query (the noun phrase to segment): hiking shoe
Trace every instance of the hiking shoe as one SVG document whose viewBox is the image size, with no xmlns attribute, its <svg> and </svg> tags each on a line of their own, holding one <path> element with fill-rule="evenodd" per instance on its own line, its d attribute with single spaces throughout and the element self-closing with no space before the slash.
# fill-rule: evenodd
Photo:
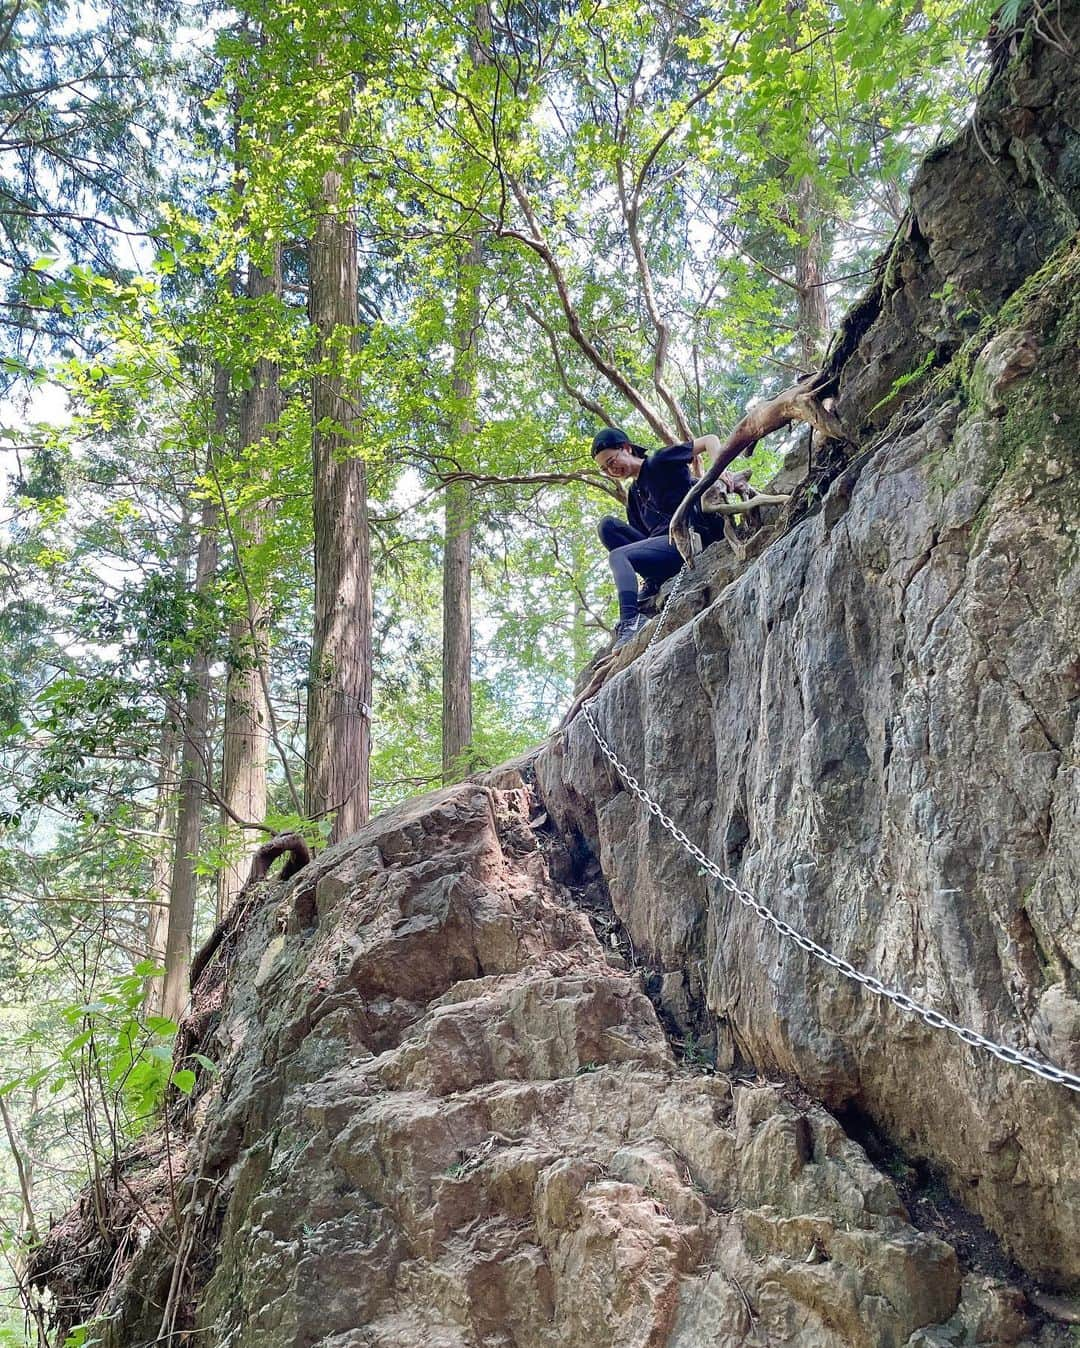
<svg viewBox="0 0 1080 1348">
<path fill-rule="evenodd" d="M 620 620 L 615 626 L 615 639 L 613 649 L 617 649 L 632 640 L 647 624 L 649 620 L 644 614 L 638 613 L 632 617 Z"/>
<path fill-rule="evenodd" d="M 639 612 L 646 613 L 655 613 L 657 606 L 656 602 L 660 593 L 662 582 L 646 579 L 640 584 L 638 592 L 638 602 Z"/>
</svg>

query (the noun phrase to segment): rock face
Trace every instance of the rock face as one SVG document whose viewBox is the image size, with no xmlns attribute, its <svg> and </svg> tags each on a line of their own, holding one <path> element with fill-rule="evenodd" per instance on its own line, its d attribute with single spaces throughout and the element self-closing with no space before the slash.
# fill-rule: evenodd
<svg viewBox="0 0 1080 1348">
<path fill-rule="evenodd" d="M 574 869 L 559 840 L 530 826 L 535 793 L 465 784 L 384 815 L 300 875 L 278 904 L 265 904 L 229 958 L 229 994 L 199 1041 L 220 1060 L 221 1076 L 205 1080 L 195 1118 L 172 1121 L 187 1150 L 172 1163 L 187 1176 L 178 1200 L 188 1256 L 171 1298 L 174 1264 L 159 1156 L 133 1156 L 117 1192 L 143 1193 L 131 1222 L 142 1224 L 141 1247 L 98 1312 L 106 1345 L 150 1344 L 168 1329 L 201 1331 L 213 1344 L 341 1348 L 463 1348 L 467 1345 L 548 1345 L 552 1348 L 797 1344 L 827 1348 L 891 1348 L 906 1344 L 1030 1342 L 1031 1313 L 1015 1292 L 962 1282 L 955 1252 L 945 1241 L 912 1227 L 895 1189 L 828 1113 L 761 1079 L 738 1082 L 678 1065 L 638 976 L 595 932 L 582 905 L 605 927 L 602 880 L 575 892 L 552 877 Z M 100 1243 L 69 1229 L 52 1235 L 68 1259 L 50 1278 L 54 1292 L 77 1299 L 90 1270 L 100 1277 Z M 977 1328 L 987 1297 L 1005 1298 L 1009 1323 Z"/>
<path fill-rule="evenodd" d="M 1075 234 L 1080 206 L 1080 84 L 1074 55 L 1030 38 L 981 106 L 974 129 L 923 168 L 913 190 L 913 220 L 859 319 L 864 333 L 842 372 L 838 408 L 855 446 L 816 507 L 739 573 L 730 558 L 705 553 L 657 644 L 604 686 L 594 714 L 628 766 L 703 850 L 783 918 L 855 965 L 993 1039 L 1038 1052 L 1075 1071 L 1080 1054 L 1080 767 L 1076 721 L 1080 686 L 1080 263 Z M 964 1204 L 983 1216 L 1027 1269 L 1062 1287 L 1080 1282 L 1080 1098 L 975 1051 L 881 1002 L 809 957 L 715 887 L 619 781 L 581 716 L 535 764 L 541 792 L 558 825 L 599 855 L 616 910 L 645 960 L 657 969 L 676 1021 L 701 1002 L 714 1014 L 719 1060 L 792 1074 L 825 1103 L 871 1123 L 913 1156 L 933 1159 Z M 1072 3 L 1061 14 L 1075 41 L 1080 12 Z"/>
<path fill-rule="evenodd" d="M 219 1064 L 170 1115 L 169 1132 L 133 1152 L 115 1183 L 107 1235 L 86 1205 L 58 1225 L 33 1265 L 65 1325 L 93 1316 L 105 1348 L 134 1348 L 189 1331 L 229 1348 L 633 1348 L 883 1348 L 1066 1343 L 1033 1306 L 1065 1318 L 1080 1283 L 1080 1097 L 973 1050 L 843 980 L 718 889 L 618 778 L 582 716 L 525 762 L 388 812 L 306 868 L 283 889 L 258 891 L 202 975 L 182 1044 Z M 796 510 L 753 544 L 748 564 L 710 548 L 666 613 L 663 640 L 627 646 L 592 711 L 619 754 L 681 828 L 782 918 L 861 968 L 980 1032 L 1080 1069 L 1079 473 L 1080 293 L 1080 84 L 1067 45 L 1029 34 L 980 107 L 976 129 L 926 165 L 915 187 L 913 221 L 849 326 L 837 400 L 851 443 L 821 446 Z M 953 1230 L 931 1231 L 851 1135 L 856 1132 L 899 1180 L 926 1163 L 1057 1299 L 1026 1295 L 991 1271 L 961 1263 Z M 1080 36 L 1080 0 L 1062 0 L 1053 22 Z"/>
</svg>

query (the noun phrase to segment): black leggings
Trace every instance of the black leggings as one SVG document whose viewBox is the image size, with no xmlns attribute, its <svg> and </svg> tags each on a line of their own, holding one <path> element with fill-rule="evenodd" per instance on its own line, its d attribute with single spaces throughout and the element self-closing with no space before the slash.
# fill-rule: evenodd
<svg viewBox="0 0 1080 1348">
<path fill-rule="evenodd" d="M 607 515 L 599 523 L 599 536 L 607 550 L 618 593 L 621 619 L 631 618 L 638 613 L 638 575 L 650 580 L 662 582 L 675 575 L 681 569 L 682 559 L 678 551 L 664 535 L 646 536 L 625 522 Z"/>
</svg>

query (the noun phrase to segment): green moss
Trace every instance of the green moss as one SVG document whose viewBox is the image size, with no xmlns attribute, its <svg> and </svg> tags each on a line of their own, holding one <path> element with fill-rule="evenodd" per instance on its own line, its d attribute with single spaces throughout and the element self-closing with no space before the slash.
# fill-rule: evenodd
<svg viewBox="0 0 1080 1348">
<path fill-rule="evenodd" d="M 1074 354 L 1080 342 L 1080 306 L 1076 302 L 1077 291 L 1080 286 L 1080 244 L 1073 238 L 1062 244 L 1042 267 L 1026 279 L 994 315 L 983 320 L 978 329 L 961 347 L 941 373 L 941 378 L 950 382 L 970 406 L 983 401 L 972 384 L 979 358 L 993 337 L 1012 327 L 1039 333 L 1044 340 L 1044 350 L 1060 349 Z"/>
<path fill-rule="evenodd" d="M 961 475 L 950 445 L 927 456 L 927 481 L 929 486 L 937 490 L 943 498 L 959 484 Z"/>
<path fill-rule="evenodd" d="M 1016 324 L 1021 317 L 1025 316 L 1025 326 L 1030 326 L 1030 317 L 1043 316 L 1046 309 L 1056 309 L 1074 297 L 1077 282 L 1080 278 L 1080 245 L 1075 238 L 1070 238 L 1060 245 L 1042 267 L 1026 279 L 1001 307 L 993 325 L 999 331 Z"/>
<path fill-rule="evenodd" d="M 1010 403 L 1000 424 L 998 454 L 992 469 L 993 482 L 985 502 L 972 521 L 971 531 L 972 543 L 976 543 L 983 531 L 990 512 L 1002 490 L 1021 477 L 1037 493 L 1045 481 L 1040 483 L 1040 470 L 1046 464 L 1048 447 L 1052 446 L 1052 456 L 1059 460 L 1076 456 L 1076 447 L 1080 442 L 1080 410 L 1074 406 L 1060 411 L 1052 405 L 1053 383 L 1043 370 L 1043 378 L 1027 380 Z M 1058 509 L 1061 488 L 1055 483 L 1052 498 L 1046 500 L 1046 509 Z"/>
<path fill-rule="evenodd" d="M 929 351 L 915 368 L 897 377 L 886 394 L 870 409 L 869 416 L 872 416 L 896 397 L 901 391 L 920 380 L 932 369 L 936 353 Z"/>
<path fill-rule="evenodd" d="M 1003 489 L 1007 490 L 1023 474 L 1025 490 L 1033 487 L 1037 504 L 1048 454 L 1066 466 L 1075 465 L 1080 444 L 1080 407 L 1076 404 L 1077 354 L 1080 349 L 1080 244 L 1072 240 L 1062 245 L 1039 271 L 1033 274 L 958 352 L 940 377 L 949 379 L 970 409 L 986 408 L 985 394 L 975 376 L 980 356 L 994 336 L 1011 328 L 1036 334 L 1041 346 L 1037 367 L 1005 395 L 1003 415 L 994 419 L 995 456 L 986 464 L 991 481 L 986 500 L 970 524 L 972 545 L 978 543 Z M 1057 510 L 1062 485 L 1056 480 L 1044 508 Z"/>
<path fill-rule="evenodd" d="M 893 244 L 887 257 L 881 283 L 881 296 L 888 296 L 900 287 L 899 272 L 902 256 L 909 243 L 903 238 L 898 238 Z"/>
</svg>

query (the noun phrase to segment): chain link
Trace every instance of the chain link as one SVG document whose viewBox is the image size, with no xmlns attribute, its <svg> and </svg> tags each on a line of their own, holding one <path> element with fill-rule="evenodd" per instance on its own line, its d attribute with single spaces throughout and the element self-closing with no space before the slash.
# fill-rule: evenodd
<svg viewBox="0 0 1080 1348">
<path fill-rule="evenodd" d="M 900 991 L 888 987 L 875 977 L 861 972 L 848 962 L 812 940 L 780 918 L 768 907 L 721 870 L 665 812 L 659 803 L 644 789 L 603 736 L 593 716 L 594 697 L 582 705 L 582 712 L 602 752 L 616 770 L 626 786 L 692 858 L 730 894 L 780 934 L 817 959 L 908 1013 L 919 1017 L 930 1027 L 948 1031 L 970 1046 L 983 1049 L 1002 1061 L 1021 1068 L 1043 1079 L 1080 1093 L 1080 1076 L 988 1038 L 951 1020 Z M 681 584 L 682 571 L 660 616 L 661 620 Z M 649 645 L 655 640 L 660 628 L 659 624 Z"/>
<path fill-rule="evenodd" d="M 642 654 L 645 656 L 659 638 L 670 606 L 679 593 L 685 580 L 689 573 L 689 567 L 685 562 L 674 578 L 674 583 L 657 617 L 656 626 Z"/>
</svg>

